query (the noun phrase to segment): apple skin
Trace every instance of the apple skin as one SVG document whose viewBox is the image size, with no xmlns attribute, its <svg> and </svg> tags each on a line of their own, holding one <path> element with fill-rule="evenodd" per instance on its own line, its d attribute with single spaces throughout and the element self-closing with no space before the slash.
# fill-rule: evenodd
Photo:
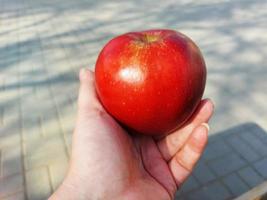
<svg viewBox="0 0 267 200">
<path fill-rule="evenodd" d="M 205 88 L 206 78 L 206 68 L 204 60 L 199 49 L 193 41 L 182 33 L 175 31 L 162 29 L 137 32 L 131 32 L 116 37 L 107 43 L 100 53 L 97 60 L 95 70 L 96 90 L 99 98 L 105 109 L 117 120 L 130 129 L 142 134 L 149 135 L 163 135 L 167 134 L 183 125 L 187 119 L 191 116 L 200 102 Z"/>
</svg>

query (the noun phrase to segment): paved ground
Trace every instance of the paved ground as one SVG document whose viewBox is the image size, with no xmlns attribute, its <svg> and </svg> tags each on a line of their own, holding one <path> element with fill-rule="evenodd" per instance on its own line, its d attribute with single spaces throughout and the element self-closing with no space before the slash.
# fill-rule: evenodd
<svg viewBox="0 0 267 200">
<path fill-rule="evenodd" d="M 194 39 L 202 49 L 208 68 L 208 78 L 205 96 L 214 99 L 216 106 L 216 113 L 211 123 L 212 128 L 209 145 L 205 154 L 194 173 L 176 196 L 187 199 L 231 199 L 267 179 L 267 132 L 267 68 L 266 64 L 267 48 L 267 2 L 263 0 L 226 0 L 174 1 L 116 1 L 69 1 L 57 0 L 53 1 L 37 0 L 0 0 L 0 165 L 0 199 L 44 199 L 53 192 L 62 179 L 66 170 L 70 151 L 71 137 L 75 115 L 78 83 L 77 73 L 80 68 L 89 66 L 93 69 L 97 55 L 103 45 L 113 36 L 127 31 L 161 27 L 180 30 Z"/>
</svg>

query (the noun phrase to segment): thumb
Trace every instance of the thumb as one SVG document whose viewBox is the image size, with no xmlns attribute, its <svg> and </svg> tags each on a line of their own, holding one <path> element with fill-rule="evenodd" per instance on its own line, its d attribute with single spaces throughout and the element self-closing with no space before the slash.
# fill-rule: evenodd
<svg viewBox="0 0 267 200">
<path fill-rule="evenodd" d="M 94 72 L 91 71 L 91 70 L 84 68 L 85 69 L 81 69 L 79 74 L 80 84 L 78 99 L 78 114 L 80 117 L 85 115 L 86 116 L 93 114 L 94 112 L 103 110 L 103 108 L 101 104 L 98 99 L 95 88 L 95 83 Z"/>
</svg>

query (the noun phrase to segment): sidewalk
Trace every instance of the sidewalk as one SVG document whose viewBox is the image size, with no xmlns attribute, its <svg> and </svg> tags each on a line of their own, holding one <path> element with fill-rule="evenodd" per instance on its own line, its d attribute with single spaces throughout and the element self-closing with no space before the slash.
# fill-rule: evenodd
<svg viewBox="0 0 267 200">
<path fill-rule="evenodd" d="M 78 90 L 78 80 L 77 75 L 80 68 L 89 66 L 92 70 L 98 54 L 105 43 L 115 35 L 130 31 L 161 27 L 179 30 L 194 39 L 203 52 L 208 69 L 208 77 L 205 96 L 215 100 L 216 112 L 211 122 L 210 143 L 202 159 L 194 173 L 177 194 L 177 197 L 189 199 L 232 199 L 267 179 L 266 171 L 267 167 L 267 105 L 267 68 L 266 64 L 267 46 L 266 28 L 267 14 L 267 2 L 262 0 L 230 1 L 213 0 L 189 1 L 167 1 L 161 0 L 157 3 L 151 0 L 141 1 L 98 1 L 88 0 L 68 1 L 58 0 L 54 1 L 36 0 L 1 0 L 0 5 L 0 199 L 46 199 L 61 182 L 66 170 L 71 146 L 71 138 L 76 110 L 76 101 Z"/>
</svg>

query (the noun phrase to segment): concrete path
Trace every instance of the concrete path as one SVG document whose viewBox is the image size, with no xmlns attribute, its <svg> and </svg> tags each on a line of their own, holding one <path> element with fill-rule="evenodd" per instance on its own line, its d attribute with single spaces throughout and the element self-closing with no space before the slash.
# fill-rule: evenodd
<svg viewBox="0 0 267 200">
<path fill-rule="evenodd" d="M 140 30 L 160 27 L 179 30 L 194 39 L 203 52 L 208 68 L 208 78 L 205 96 L 214 99 L 216 106 L 216 113 L 211 122 L 210 142 L 205 154 L 194 173 L 177 194 L 177 198 L 194 199 L 232 199 L 267 179 L 266 171 L 267 167 L 267 67 L 266 63 L 267 51 L 267 2 L 263 0 L 228 0 L 173 1 L 154 1 L 150 0 L 140 1 L 105 1 L 87 0 L 69 1 L 57 0 L 53 1 L 39 0 L 0 0 L 0 199 L 46 199 L 59 185 L 67 169 L 71 143 L 71 136 L 75 118 L 78 83 L 77 74 L 80 68 L 89 66 L 92 70 L 98 54 L 104 44 L 115 35 L 134 30 Z"/>
</svg>

